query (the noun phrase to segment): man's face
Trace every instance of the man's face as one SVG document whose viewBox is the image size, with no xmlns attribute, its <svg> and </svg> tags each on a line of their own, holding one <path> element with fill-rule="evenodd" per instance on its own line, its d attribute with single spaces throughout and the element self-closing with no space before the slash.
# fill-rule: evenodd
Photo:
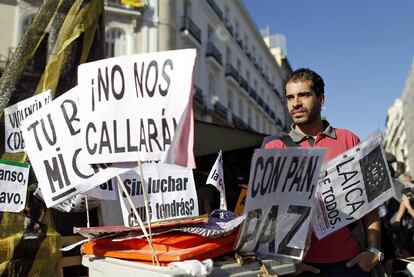
<svg viewBox="0 0 414 277">
<path fill-rule="evenodd" d="M 286 95 L 288 111 L 293 121 L 297 125 L 306 125 L 312 123 L 320 117 L 320 111 L 324 101 L 324 96 L 316 96 L 315 92 L 311 88 L 311 81 L 298 81 L 296 82 L 291 82 L 287 83 L 286 88 Z"/>
</svg>

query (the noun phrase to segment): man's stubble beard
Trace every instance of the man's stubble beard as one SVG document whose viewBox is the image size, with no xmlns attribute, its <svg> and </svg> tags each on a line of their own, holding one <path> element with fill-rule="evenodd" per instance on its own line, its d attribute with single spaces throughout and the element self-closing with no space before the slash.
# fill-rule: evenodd
<svg viewBox="0 0 414 277">
<path fill-rule="evenodd" d="M 321 108 L 322 107 L 318 105 L 318 107 L 316 107 L 312 110 L 311 111 L 307 110 L 309 112 L 306 118 L 302 118 L 296 119 L 293 118 L 293 115 L 290 115 L 291 118 L 294 124 L 298 126 L 305 126 L 314 123 L 320 116 Z"/>
</svg>

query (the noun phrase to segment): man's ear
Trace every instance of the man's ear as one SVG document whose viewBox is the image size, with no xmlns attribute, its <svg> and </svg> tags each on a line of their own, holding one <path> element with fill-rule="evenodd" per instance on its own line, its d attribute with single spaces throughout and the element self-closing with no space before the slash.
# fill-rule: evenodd
<svg viewBox="0 0 414 277">
<path fill-rule="evenodd" d="M 324 104 L 325 100 L 324 94 L 323 94 L 319 96 L 319 100 L 321 108 Z"/>
</svg>

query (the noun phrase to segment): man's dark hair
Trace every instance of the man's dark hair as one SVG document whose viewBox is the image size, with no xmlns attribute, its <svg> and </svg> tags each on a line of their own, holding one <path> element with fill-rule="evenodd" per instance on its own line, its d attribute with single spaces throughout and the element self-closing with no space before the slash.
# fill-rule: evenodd
<svg viewBox="0 0 414 277">
<path fill-rule="evenodd" d="M 296 82 L 300 81 L 302 82 L 307 81 L 311 81 L 311 87 L 317 96 L 324 95 L 324 89 L 325 85 L 323 80 L 321 76 L 315 72 L 307 68 L 300 68 L 291 73 L 286 79 L 285 82 L 285 87 L 290 82 Z"/>
</svg>

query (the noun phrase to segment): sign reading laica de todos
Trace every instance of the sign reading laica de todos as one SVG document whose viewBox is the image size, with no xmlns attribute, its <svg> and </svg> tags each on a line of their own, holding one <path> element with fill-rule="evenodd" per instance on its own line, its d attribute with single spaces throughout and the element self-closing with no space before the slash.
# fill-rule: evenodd
<svg viewBox="0 0 414 277">
<path fill-rule="evenodd" d="M 251 165 L 247 196 L 244 212 L 246 219 L 239 231 L 239 236 L 234 250 L 243 253 L 255 252 L 259 254 L 285 256 L 297 259 L 302 259 L 304 249 L 310 223 L 316 188 L 325 150 L 321 148 L 286 148 L 282 149 L 259 149 L 254 152 Z"/>
<path fill-rule="evenodd" d="M 86 152 L 81 146 L 81 136 L 80 127 L 81 115 L 79 112 L 78 101 L 79 89 L 76 87 L 56 99 L 46 106 L 40 111 L 34 113 L 25 120 L 22 125 L 22 130 L 26 145 L 25 149 L 27 152 L 39 183 L 43 197 L 47 207 L 56 205 L 70 198 L 75 195 L 89 190 L 107 181 L 118 174 L 126 171 L 128 169 L 112 166 L 109 164 L 96 164 L 92 166 L 87 163 L 85 157 Z"/>
<path fill-rule="evenodd" d="M 83 145 L 87 162 L 92 164 L 97 163 L 158 160 L 164 161 L 177 133 L 177 128 L 184 119 L 191 95 L 192 85 L 192 75 L 196 53 L 194 49 L 181 50 L 117 57 L 80 65 L 78 71 L 79 86 L 82 92 L 80 97 L 81 109 L 83 116 L 81 123 Z"/>
<path fill-rule="evenodd" d="M 19 212 L 23 210 L 25 206 L 27 190 L 27 185 L 29 173 L 29 165 L 24 163 L 19 163 L 2 160 L 0 160 L 0 212 Z"/>
<path fill-rule="evenodd" d="M 163 221 L 169 219 L 180 218 L 199 215 L 197 195 L 192 170 L 184 167 L 169 164 L 153 163 L 144 163 L 143 170 L 147 189 L 151 222 Z M 140 215 L 141 219 L 145 222 L 147 221 L 144 203 L 144 197 L 141 185 L 141 178 L 135 169 L 120 175 L 121 179 L 125 185 L 135 207 Z M 134 214 L 124 193 L 119 189 L 119 195 L 124 224 L 126 226 L 134 226 L 138 224 Z"/>
<path fill-rule="evenodd" d="M 318 189 L 316 193 L 317 201 L 312 225 L 316 236 L 320 239 L 353 222 L 359 219 L 380 205 L 394 195 L 392 181 L 380 141 L 377 136 L 374 136 L 332 160 L 325 166 L 321 174 Z"/>
<path fill-rule="evenodd" d="M 36 111 L 40 109 L 51 102 L 52 98 L 51 91 L 49 90 L 42 93 L 36 95 L 4 109 L 5 127 L 5 152 L 11 153 L 15 153 L 24 151 L 24 141 L 22 133 L 20 127 L 23 120 L 30 115 Z"/>
</svg>

